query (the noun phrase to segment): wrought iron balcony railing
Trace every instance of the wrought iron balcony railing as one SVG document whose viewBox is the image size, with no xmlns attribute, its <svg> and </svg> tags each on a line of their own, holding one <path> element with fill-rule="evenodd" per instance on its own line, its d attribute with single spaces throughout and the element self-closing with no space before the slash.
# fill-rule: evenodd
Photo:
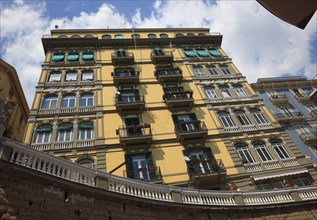
<svg viewBox="0 0 317 220">
<path fill-rule="evenodd" d="M 179 141 L 184 141 L 192 139 L 193 140 L 203 140 L 207 137 L 208 131 L 208 130 L 204 122 L 199 121 L 201 120 L 196 120 L 194 121 L 182 121 L 175 125 L 175 132 Z"/>
<path fill-rule="evenodd" d="M 115 68 L 115 71 L 111 73 L 111 74 L 113 78 L 114 84 L 135 84 L 139 83 L 139 78 L 140 72 L 135 70 L 133 67 L 122 67 L 120 68 Z"/>
<path fill-rule="evenodd" d="M 147 181 L 162 181 L 162 177 L 160 167 L 152 166 L 148 166 L 144 167 L 136 169 L 125 170 L 124 173 L 124 177 L 140 180 Z"/>
<path fill-rule="evenodd" d="M 115 101 L 116 109 L 119 111 L 124 111 L 143 110 L 145 107 L 145 99 L 143 95 L 116 95 L 115 97 Z"/>
<path fill-rule="evenodd" d="M 119 135 L 120 142 L 122 145 L 137 144 L 147 144 L 151 142 L 152 138 L 152 132 L 150 124 L 140 124 L 138 125 L 122 126 L 117 129 L 116 131 L 117 135 Z"/>
</svg>

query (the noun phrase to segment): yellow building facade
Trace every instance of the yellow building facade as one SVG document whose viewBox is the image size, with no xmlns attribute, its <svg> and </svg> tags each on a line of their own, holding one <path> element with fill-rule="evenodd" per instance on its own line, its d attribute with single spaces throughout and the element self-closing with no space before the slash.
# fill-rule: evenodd
<svg viewBox="0 0 317 220">
<path fill-rule="evenodd" d="M 42 69 L 30 115 L 24 142 L 32 147 L 89 167 L 117 175 L 156 183 L 207 189 L 225 189 L 232 188 L 245 190 L 286 187 L 285 182 L 294 185 L 299 185 L 306 180 L 310 185 L 314 184 L 315 172 L 312 166 L 299 151 L 231 60 L 221 48 L 222 36 L 203 28 L 183 28 L 181 29 L 105 29 L 83 30 L 52 30 L 50 36 L 43 36 L 42 41 L 46 56 Z"/>
<path fill-rule="evenodd" d="M 18 75 L 15 69 L 11 65 L 4 61 L 5 60 L 0 59 L 0 131 L 1 135 L 5 136 L 17 141 L 22 142 L 22 141 L 26 127 L 29 112 L 29 108 L 20 83 Z"/>
</svg>

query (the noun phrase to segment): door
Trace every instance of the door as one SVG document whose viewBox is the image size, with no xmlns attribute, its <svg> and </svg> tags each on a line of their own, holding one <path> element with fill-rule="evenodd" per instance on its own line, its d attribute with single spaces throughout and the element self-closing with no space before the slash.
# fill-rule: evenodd
<svg viewBox="0 0 317 220">
<path fill-rule="evenodd" d="M 149 180 L 149 175 L 148 168 L 147 159 L 145 154 L 141 154 L 139 155 L 132 155 L 132 167 L 133 177 L 134 179 L 143 180 Z"/>
<path fill-rule="evenodd" d="M 126 128 L 127 136 L 131 136 L 140 135 L 142 134 L 142 131 L 140 127 L 139 128 L 140 122 L 140 118 L 136 117 L 134 118 L 125 118 L 125 122 Z"/>
</svg>

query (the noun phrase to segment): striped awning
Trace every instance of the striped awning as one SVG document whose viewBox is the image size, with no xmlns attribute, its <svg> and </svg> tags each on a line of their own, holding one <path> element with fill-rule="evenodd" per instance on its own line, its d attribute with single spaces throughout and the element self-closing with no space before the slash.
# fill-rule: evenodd
<svg viewBox="0 0 317 220">
<path fill-rule="evenodd" d="M 308 171 L 305 167 L 305 169 L 290 171 L 281 173 L 267 174 L 268 175 L 255 176 L 251 177 L 255 180 L 253 181 L 258 181 L 262 180 L 278 178 L 288 176 L 296 175 L 306 173 L 308 173 Z"/>
</svg>

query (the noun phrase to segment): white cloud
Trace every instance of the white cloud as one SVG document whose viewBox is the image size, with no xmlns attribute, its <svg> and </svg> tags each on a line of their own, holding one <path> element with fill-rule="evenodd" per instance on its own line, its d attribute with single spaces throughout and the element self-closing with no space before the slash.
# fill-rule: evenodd
<svg viewBox="0 0 317 220">
<path fill-rule="evenodd" d="M 77 16 L 52 19 L 46 16 L 46 6 L 42 3 L 33 4 L 32 1 L 25 2 L 17 0 L 10 7 L 1 9 L 1 41 L 5 43 L 1 44 L 1 57 L 16 68 L 19 75 L 29 104 L 33 101 L 35 87 L 41 72 L 41 65 L 44 59 L 44 55 L 41 40 L 42 34 L 49 34 L 56 24 L 61 28 L 103 28 L 130 27 L 132 22 L 136 27 L 210 27 L 212 32 L 221 32 L 223 36 L 222 46 L 233 61 L 250 82 L 254 82 L 257 78 L 279 76 L 283 74 L 297 75 L 302 72 L 310 79 L 316 74 L 316 63 L 310 62 L 310 42 L 313 38 L 316 42 L 317 30 L 317 24 L 316 13 L 305 30 L 301 30 L 280 20 L 267 11 L 255 1 L 218 1 L 216 5 L 210 1 L 155 1 L 150 16 L 142 17 L 141 9 L 136 10 L 131 18 L 128 18 L 113 6 L 108 4 L 103 4 L 94 12 L 90 13 L 82 12 Z"/>
</svg>

